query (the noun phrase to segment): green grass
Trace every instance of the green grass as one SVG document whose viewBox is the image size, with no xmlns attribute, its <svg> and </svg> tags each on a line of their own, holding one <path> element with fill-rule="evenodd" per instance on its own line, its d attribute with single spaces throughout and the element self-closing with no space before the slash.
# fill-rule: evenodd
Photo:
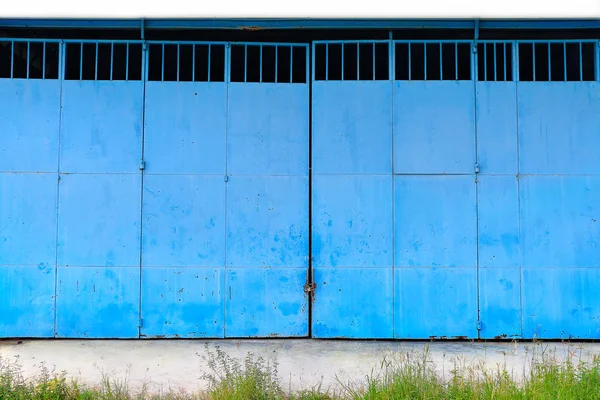
<svg viewBox="0 0 600 400">
<path fill-rule="evenodd" d="M 600 358 L 593 357 L 583 362 L 583 354 L 567 357 L 566 361 L 558 362 L 554 354 L 546 351 L 534 355 L 526 371 L 514 377 L 505 368 L 487 369 L 481 364 L 469 365 L 456 363 L 454 369 L 444 374 L 438 372 L 427 351 L 419 353 L 393 353 L 383 359 L 379 368 L 360 381 L 346 382 L 338 377 L 337 392 L 327 391 L 319 386 L 306 391 L 293 393 L 284 389 L 278 373 L 278 362 L 249 354 L 243 360 L 232 358 L 218 347 L 212 351 L 207 345 L 205 359 L 208 369 L 202 377 L 209 383 L 205 392 L 192 394 L 181 391 L 170 391 L 159 396 L 149 393 L 145 388 L 135 391 L 130 388 L 127 379 L 114 380 L 104 375 L 96 386 L 86 386 L 68 378 L 65 374 L 52 374 L 43 365 L 36 379 L 25 379 L 18 363 L 0 359 L 0 400 L 51 400 L 105 399 L 110 400 L 152 399 L 253 400 L 326 400 L 350 399 L 354 400 L 445 399 L 536 399 L 582 399 L 600 399 Z"/>
</svg>

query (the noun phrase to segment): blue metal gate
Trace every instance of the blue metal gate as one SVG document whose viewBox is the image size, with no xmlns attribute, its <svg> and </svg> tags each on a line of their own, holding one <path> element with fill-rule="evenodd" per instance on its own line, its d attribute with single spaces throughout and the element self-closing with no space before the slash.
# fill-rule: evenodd
<svg viewBox="0 0 600 400">
<path fill-rule="evenodd" d="M 0 282 L 0 337 L 50 337 L 54 335 L 54 306 L 55 284 L 57 198 L 58 184 L 58 146 L 61 84 L 58 41 L 31 41 L 1 40 L 0 45 L 1 60 L 0 65 Z"/>
<path fill-rule="evenodd" d="M 308 332 L 308 299 L 302 289 L 308 270 L 308 111 L 307 47 L 303 45 L 226 43 L 150 43 L 146 91 L 144 159 L 147 164 L 144 181 L 142 269 L 142 337 L 225 337 L 306 336 Z"/>
</svg>

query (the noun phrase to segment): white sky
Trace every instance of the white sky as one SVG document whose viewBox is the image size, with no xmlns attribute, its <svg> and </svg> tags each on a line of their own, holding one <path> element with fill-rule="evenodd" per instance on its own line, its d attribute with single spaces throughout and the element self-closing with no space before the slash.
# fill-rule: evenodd
<svg viewBox="0 0 600 400">
<path fill-rule="evenodd" d="M 85 0 L 2 0 L 0 11 L 0 18 L 141 18 L 268 18 L 273 17 L 296 18 L 327 18 L 331 17 L 348 18 L 492 18 L 600 18 L 600 0 L 571 0 L 565 1 L 541 0 L 345 0 L 183 0 Z"/>
</svg>

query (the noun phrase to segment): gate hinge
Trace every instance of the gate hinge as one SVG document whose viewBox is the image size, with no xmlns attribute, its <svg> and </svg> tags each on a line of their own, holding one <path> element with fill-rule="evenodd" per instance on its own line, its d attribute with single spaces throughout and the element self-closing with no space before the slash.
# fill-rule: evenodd
<svg viewBox="0 0 600 400">
<path fill-rule="evenodd" d="M 482 329 L 482 325 L 481 320 L 477 320 L 476 324 L 476 328 L 478 331 Z"/>
<path fill-rule="evenodd" d="M 480 172 L 480 168 L 478 163 L 477 162 L 474 166 L 474 171 L 475 173 L 479 173 Z"/>
<path fill-rule="evenodd" d="M 143 327 L 143 318 L 139 318 L 138 323 L 138 327 Z"/>
<path fill-rule="evenodd" d="M 145 168 L 145 162 L 144 160 L 140 160 L 139 167 L 140 170 L 144 170 Z"/>
</svg>

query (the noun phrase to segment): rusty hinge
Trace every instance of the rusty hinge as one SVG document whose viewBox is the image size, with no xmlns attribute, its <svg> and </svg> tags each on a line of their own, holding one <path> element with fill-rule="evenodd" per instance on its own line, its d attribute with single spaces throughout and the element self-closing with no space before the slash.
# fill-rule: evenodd
<svg viewBox="0 0 600 400">
<path fill-rule="evenodd" d="M 303 288 L 304 292 L 309 295 L 314 292 L 316 288 L 316 284 L 314 282 L 313 271 L 311 267 L 307 272 L 306 282 Z"/>
</svg>

